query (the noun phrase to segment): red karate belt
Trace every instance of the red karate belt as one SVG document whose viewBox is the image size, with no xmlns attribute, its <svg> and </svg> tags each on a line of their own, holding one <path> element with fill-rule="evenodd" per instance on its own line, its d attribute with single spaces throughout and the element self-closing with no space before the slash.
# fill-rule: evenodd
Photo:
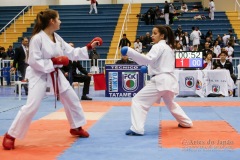
<svg viewBox="0 0 240 160">
<path fill-rule="evenodd" d="M 50 73 L 53 85 L 54 92 L 55 98 L 55 109 L 56 107 L 56 100 L 57 100 L 59 96 L 59 92 L 58 79 L 58 68 L 55 68 L 55 71 L 54 71 Z M 55 76 L 56 73 L 56 78 Z"/>
</svg>

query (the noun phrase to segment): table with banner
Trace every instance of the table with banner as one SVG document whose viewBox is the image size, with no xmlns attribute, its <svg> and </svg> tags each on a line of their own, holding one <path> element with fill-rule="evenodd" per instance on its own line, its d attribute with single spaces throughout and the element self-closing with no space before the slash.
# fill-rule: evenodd
<svg viewBox="0 0 240 160">
<path fill-rule="evenodd" d="M 139 65 L 127 65 L 123 64 L 125 65 L 105 65 L 105 73 L 107 88 L 106 86 L 105 96 L 108 97 L 132 97 L 139 91 L 144 87 L 144 75 L 140 70 L 141 66 Z"/>
<path fill-rule="evenodd" d="M 179 86 L 179 96 L 190 96 L 194 95 L 202 97 L 206 97 L 210 94 L 221 94 L 225 96 L 229 96 L 228 90 L 233 90 L 234 86 L 234 83 L 232 79 L 228 70 L 222 69 L 218 69 L 220 70 L 175 70 L 175 72 L 174 73 L 178 80 Z"/>
</svg>

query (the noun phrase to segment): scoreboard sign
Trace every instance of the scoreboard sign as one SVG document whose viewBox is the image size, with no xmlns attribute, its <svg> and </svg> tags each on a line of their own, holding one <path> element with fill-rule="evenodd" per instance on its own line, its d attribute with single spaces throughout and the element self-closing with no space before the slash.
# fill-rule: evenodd
<svg viewBox="0 0 240 160">
<path fill-rule="evenodd" d="M 175 68 L 203 68 L 203 54 L 202 52 L 190 51 L 176 51 L 175 54 Z"/>
<path fill-rule="evenodd" d="M 144 84 L 144 74 L 140 72 L 140 70 L 141 66 L 137 65 L 106 65 L 105 68 L 105 72 L 107 85 L 107 89 L 105 93 L 105 96 L 108 97 L 132 97 L 139 91 L 143 88 Z"/>
</svg>

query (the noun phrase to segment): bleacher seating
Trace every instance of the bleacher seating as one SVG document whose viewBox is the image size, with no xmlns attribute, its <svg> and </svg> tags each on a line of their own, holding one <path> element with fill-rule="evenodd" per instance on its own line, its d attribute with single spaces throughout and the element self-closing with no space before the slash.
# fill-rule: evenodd
<svg viewBox="0 0 240 160">
<path fill-rule="evenodd" d="M 158 5 L 160 8 L 161 9 L 163 9 L 165 4 L 163 3 L 144 3 L 143 2 L 142 7 L 141 13 L 146 13 L 149 8 L 151 7 L 156 8 L 154 7 Z M 201 2 L 190 2 L 186 3 L 188 5 L 188 9 L 191 10 L 194 8 L 198 8 L 202 9 L 202 5 Z M 175 2 L 174 5 L 177 9 L 180 9 L 181 8 L 181 4 L 183 3 Z"/>
<path fill-rule="evenodd" d="M 25 6 L 3 6 L 5 7 L 0 7 L 0 29 L 1 29 L 9 22 L 23 9 L 24 9 Z"/>
<path fill-rule="evenodd" d="M 104 59 L 106 58 L 116 25 L 122 8 L 122 4 L 111 5 L 107 5 L 101 4 L 103 5 L 98 6 L 98 14 L 89 14 L 89 5 L 75 5 L 49 6 L 50 9 L 58 10 L 60 17 L 61 22 L 60 30 L 56 32 L 67 42 L 73 42 L 77 46 L 83 47 L 88 43 L 95 37 L 101 37 L 103 40 L 103 45 L 97 48 L 97 52 L 100 54 L 100 58 Z M 27 32 L 22 35 L 29 37 L 32 33 L 33 26 L 30 28 L 28 28 Z M 14 47 L 20 45 L 20 41 L 16 42 L 18 43 L 14 43 Z"/>
<path fill-rule="evenodd" d="M 181 14 L 183 15 L 179 16 L 179 20 L 174 21 L 174 25 L 172 26 L 171 26 L 173 30 L 176 30 L 179 24 L 180 25 L 181 25 L 183 30 L 189 32 L 187 33 L 191 33 L 192 27 L 193 26 L 197 26 L 200 28 L 201 32 L 205 34 L 209 29 L 213 31 L 213 33 L 214 39 L 218 34 L 220 35 L 224 35 L 222 34 L 228 33 L 228 29 L 232 28 L 231 24 L 230 24 L 225 12 L 216 12 L 215 15 L 215 19 L 216 20 L 212 21 L 208 19 L 204 20 L 195 20 L 192 18 L 196 15 L 203 15 L 207 17 L 208 17 L 208 12 L 200 11 L 198 12 L 191 12 L 183 13 Z M 137 33 L 138 36 L 143 35 L 145 35 L 145 33 L 150 31 L 152 30 L 152 26 L 150 25 L 145 25 L 145 23 L 144 21 L 140 21 L 139 23 L 138 34 Z M 158 4 L 142 4 L 142 9 L 141 13 L 145 13 L 149 8 L 151 6 L 155 6 Z M 194 2 L 190 3 L 187 3 L 189 7 L 192 5 L 196 5 L 196 4 L 200 5 L 199 2 Z M 165 24 L 165 22 L 163 21 L 158 20 L 157 23 L 158 24 Z M 175 4 L 175 6 L 177 5 L 179 4 Z M 164 7 L 161 5 L 160 5 L 160 6 Z"/>
<path fill-rule="evenodd" d="M 232 29 L 232 26 L 225 12 L 215 12 L 215 17 L 214 21 L 211 21 L 208 17 L 208 12 L 201 9 L 197 12 L 190 12 L 190 10 L 196 6 L 201 6 L 201 2 L 190 2 L 192 3 L 187 3 L 189 10 L 189 12 L 183 13 L 178 17 L 178 20 L 174 21 L 174 25 L 171 26 L 174 32 L 177 29 L 178 25 L 181 25 L 183 30 L 184 31 L 188 32 L 190 34 L 193 26 L 198 26 L 203 34 L 206 34 L 208 30 L 212 30 L 213 34 L 213 38 L 216 39 L 217 35 L 224 36 L 222 35 L 227 34 L 229 29 Z M 146 34 L 146 32 L 151 32 L 153 25 L 146 25 L 144 21 L 139 21 L 138 29 L 137 34 L 138 37 Z M 142 4 L 141 13 L 146 13 L 149 8 L 152 7 L 154 8 L 157 4 L 158 5 L 160 6 L 160 10 L 164 8 L 164 3 L 158 4 L 150 3 L 152 4 Z M 195 15 L 203 15 L 208 18 L 205 20 L 195 20 L 193 19 Z M 240 57 L 240 46 L 235 46 L 235 51 L 234 53 L 235 57 Z M 164 25 L 166 21 L 162 20 L 158 20 L 156 24 L 160 24 Z M 175 5 L 179 10 L 181 4 L 179 3 L 174 3 L 174 7 Z M 233 34 L 237 39 L 237 35 L 234 32 L 234 30 L 233 30 Z"/>
<path fill-rule="evenodd" d="M 97 48 L 97 52 L 100 54 L 102 59 L 106 58 L 116 25 L 123 5 L 121 4 L 102 4 L 98 6 L 98 15 L 92 14 L 88 14 L 89 10 L 89 5 L 54 5 L 49 7 L 58 11 L 60 15 L 60 20 L 62 21 L 61 28 L 57 33 L 61 35 L 65 41 L 75 43 L 75 46 L 85 46 L 93 38 L 97 36 L 101 36 L 104 42 L 102 46 Z M 210 19 L 202 20 L 195 20 L 192 18 L 196 15 L 203 15 L 208 18 L 208 12 L 202 10 L 200 2 L 191 2 L 187 4 L 190 11 L 186 13 L 182 13 L 178 20 L 174 21 L 174 25 L 171 26 L 173 30 L 177 29 L 178 25 L 181 25 L 184 31 L 186 31 L 190 34 L 193 26 L 198 26 L 203 34 L 206 34 L 209 29 L 212 30 L 214 40 L 218 35 L 222 36 L 227 33 L 232 27 L 227 16 L 224 11 L 220 12 L 215 12 L 215 20 L 211 21 Z M 141 36 L 146 34 L 146 32 L 151 32 L 153 25 L 146 25 L 144 21 L 139 21 L 138 26 L 137 33 L 137 37 Z M 145 13 L 151 7 L 160 6 L 160 9 L 163 9 L 165 3 L 151 3 L 147 4 L 143 3 L 141 9 L 141 13 Z M 10 19 L 10 15 L 17 14 L 23 7 L 1 7 L 5 9 L 0 10 L 0 16 L 5 18 L 2 13 L 5 13 L 8 9 L 13 13 L 8 14 Z M 25 36 L 30 37 L 32 32 L 33 25 L 22 35 Z M 240 47 L 235 45 L 235 57 L 240 57 Z M 199 9 L 200 7 L 199 12 L 190 12 L 191 9 L 196 8 L 197 5 Z M 20 45 L 21 41 L 19 36 L 18 42 L 14 43 L 14 48 Z M 180 9 L 182 3 L 174 3 L 174 6 Z M 165 24 L 164 20 L 158 20 L 156 24 Z M 234 32 L 234 37 L 238 38 L 236 34 Z M 1 18 L 0 26 L 3 22 Z M 15 10 L 12 8 L 18 8 Z"/>
<path fill-rule="evenodd" d="M 240 46 L 239 45 L 235 45 L 234 48 L 234 57 L 240 57 Z"/>
</svg>

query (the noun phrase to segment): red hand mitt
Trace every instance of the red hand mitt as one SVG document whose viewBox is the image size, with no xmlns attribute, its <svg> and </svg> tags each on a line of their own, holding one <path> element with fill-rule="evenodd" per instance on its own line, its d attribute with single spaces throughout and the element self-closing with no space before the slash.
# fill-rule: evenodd
<svg viewBox="0 0 240 160">
<path fill-rule="evenodd" d="M 67 66 L 69 64 L 69 60 L 67 56 L 58 56 L 60 57 L 55 57 L 51 58 L 52 61 L 54 65 L 60 65 Z"/>
<path fill-rule="evenodd" d="M 101 46 L 103 43 L 102 38 L 98 37 L 96 37 L 95 36 L 94 41 L 99 41 L 99 44 L 97 45 Z"/>
<path fill-rule="evenodd" d="M 93 49 L 92 48 L 91 44 L 95 41 L 99 41 L 99 44 L 97 45 L 101 46 L 103 43 L 102 39 L 99 37 L 95 37 L 91 42 L 87 44 L 88 51 L 89 50 Z"/>
</svg>

